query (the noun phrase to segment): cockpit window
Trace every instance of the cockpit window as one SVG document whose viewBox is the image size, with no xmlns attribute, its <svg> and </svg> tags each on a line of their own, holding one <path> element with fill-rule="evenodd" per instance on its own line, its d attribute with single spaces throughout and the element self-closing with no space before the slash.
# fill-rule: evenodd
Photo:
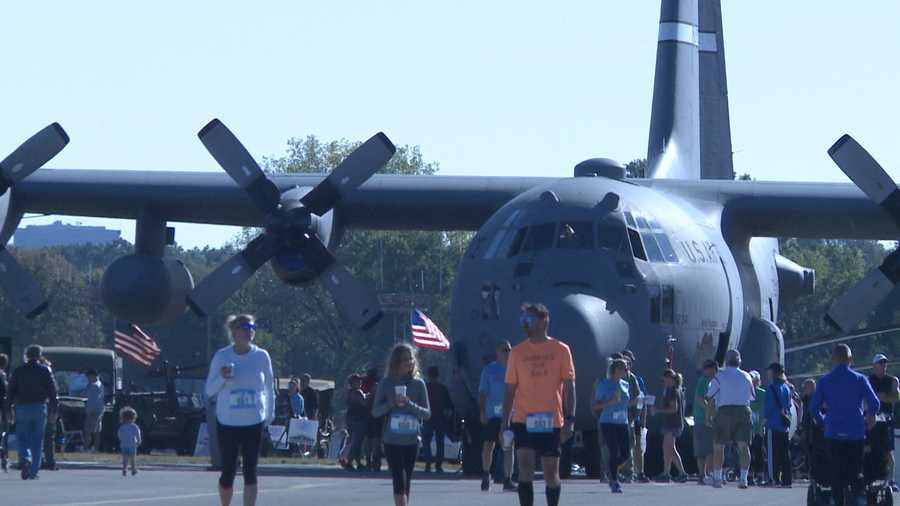
<svg viewBox="0 0 900 506">
<path fill-rule="evenodd" d="M 630 240 L 632 251 L 634 257 L 647 262 L 647 256 L 641 241 L 641 237 L 637 230 L 632 228 L 628 228 L 628 235 Z"/>
<path fill-rule="evenodd" d="M 635 218 L 638 227 L 641 232 L 645 232 L 650 230 L 650 226 L 646 219 L 642 216 L 638 214 Z"/>
<path fill-rule="evenodd" d="M 659 230 L 655 235 L 660 248 L 667 262 L 672 263 L 676 263 L 680 261 L 669 239 L 665 233 Z"/>
<path fill-rule="evenodd" d="M 518 254 L 521 248 L 528 231 L 528 227 L 524 227 L 519 229 L 516 233 L 508 251 L 507 256 L 509 258 L 514 256 Z"/>
<path fill-rule="evenodd" d="M 562 222 L 558 230 L 557 248 L 572 249 L 589 249 L 593 248 L 593 228 L 591 222 Z"/>
<path fill-rule="evenodd" d="M 626 220 L 630 225 L 635 224 L 629 227 L 629 235 L 634 245 L 636 235 L 641 238 L 646 256 L 649 261 L 657 263 L 677 263 L 679 259 L 668 237 L 657 221 L 650 217 L 634 212 L 625 212 Z M 635 257 L 640 258 L 636 252 Z"/>
<path fill-rule="evenodd" d="M 642 231 L 642 236 L 647 255 L 650 261 L 653 262 L 664 263 L 665 260 L 662 252 L 654 234 L 648 231 Z"/>
<path fill-rule="evenodd" d="M 626 222 L 630 227 L 637 228 L 637 224 L 636 224 L 631 212 L 627 211 L 624 214 L 626 221 Z"/>
<path fill-rule="evenodd" d="M 624 228 L 621 223 L 599 222 L 597 229 L 598 247 L 616 250 L 619 248 L 625 238 Z"/>
<path fill-rule="evenodd" d="M 500 249 L 500 246 L 514 233 L 507 229 L 501 229 L 493 238 L 483 256 L 484 259 L 490 259 L 495 258 L 497 253 Z"/>
<path fill-rule="evenodd" d="M 547 223 L 532 226 L 528 235 L 522 248 L 522 252 L 540 251 L 552 247 L 555 235 L 556 223 Z"/>
</svg>

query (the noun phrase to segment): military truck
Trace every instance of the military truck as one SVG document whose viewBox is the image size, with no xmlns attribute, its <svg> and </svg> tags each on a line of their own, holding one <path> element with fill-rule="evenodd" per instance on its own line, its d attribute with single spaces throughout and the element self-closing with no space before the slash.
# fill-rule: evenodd
<svg viewBox="0 0 900 506">
<path fill-rule="evenodd" d="M 105 349 L 70 347 L 45 347 L 43 351 L 44 357 L 51 362 L 51 367 L 57 382 L 59 401 L 59 415 L 57 425 L 57 441 L 61 449 L 72 450 L 84 443 L 82 431 L 85 417 L 86 391 L 88 383 L 86 372 L 92 369 L 97 371 L 105 393 L 105 407 L 103 416 L 100 449 L 104 451 L 112 451 L 117 447 L 116 433 L 118 426 L 116 411 L 116 393 L 122 390 L 122 359 L 112 350 Z"/>
<path fill-rule="evenodd" d="M 205 419 L 205 411 L 200 395 L 176 391 L 175 380 L 184 378 L 189 370 L 196 370 L 200 367 L 183 368 L 163 363 L 162 367 L 150 371 L 146 377 L 165 377 L 165 391 L 141 391 L 135 386 L 128 392 L 123 391 L 123 359 L 110 349 L 67 347 L 44 347 L 44 356 L 49 360 L 58 385 L 60 410 L 57 425 L 57 447 L 62 451 L 77 451 L 84 443 L 83 431 L 85 412 L 87 379 L 86 372 L 91 369 L 96 370 L 105 392 L 106 406 L 104 411 L 100 450 L 106 452 L 117 451 L 118 410 L 127 404 L 138 412 L 137 422 L 141 429 L 143 442 L 139 450 L 144 453 L 161 449 L 173 449 L 180 455 L 189 455 L 193 453 L 199 427 Z"/>
<path fill-rule="evenodd" d="M 206 421 L 205 405 L 199 393 L 176 390 L 176 380 L 198 382 L 201 386 L 205 381 L 206 364 L 186 367 L 174 366 L 165 361 L 160 367 L 149 372 L 146 377 L 165 377 L 165 391 L 134 391 L 122 396 L 122 402 L 134 408 L 138 414 L 137 422 L 142 432 L 142 444 L 138 451 L 144 453 L 164 449 L 174 449 L 178 455 L 192 455 L 195 447 L 200 425 Z"/>
</svg>

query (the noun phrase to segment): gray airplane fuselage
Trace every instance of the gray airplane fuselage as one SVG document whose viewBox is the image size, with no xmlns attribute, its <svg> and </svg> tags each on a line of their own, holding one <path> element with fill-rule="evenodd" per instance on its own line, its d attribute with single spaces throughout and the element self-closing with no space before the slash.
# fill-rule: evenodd
<svg viewBox="0 0 900 506">
<path fill-rule="evenodd" d="M 721 334 L 728 337 L 727 347 L 738 348 L 752 319 L 762 317 L 774 321 L 778 314 L 759 314 L 778 309 L 777 241 L 754 238 L 743 253 L 751 256 L 752 273 L 742 272 L 721 231 L 721 206 L 674 192 L 603 177 L 575 177 L 537 186 L 507 203 L 480 228 L 462 260 L 452 302 L 451 325 L 457 361 L 471 392 L 476 391 L 481 366 L 493 353 L 498 340 L 508 339 L 515 344 L 525 339 L 519 325 L 520 305 L 526 301 L 544 303 L 551 311 L 550 334 L 568 343 L 575 359 L 578 394 L 578 427 L 588 429 L 595 425 L 589 408 L 597 378 L 604 378 L 608 355 L 629 348 L 637 355 L 636 371 L 644 376 L 651 393 L 658 392 L 658 379 L 669 349 L 669 337 L 674 338 L 674 365 L 692 383 L 697 361 L 715 356 Z M 759 279 L 748 302 L 742 279 Z"/>
</svg>

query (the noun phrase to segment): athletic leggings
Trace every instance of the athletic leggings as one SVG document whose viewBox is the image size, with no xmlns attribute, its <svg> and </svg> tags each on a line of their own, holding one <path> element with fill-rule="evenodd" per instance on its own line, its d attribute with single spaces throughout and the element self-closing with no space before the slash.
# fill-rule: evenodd
<svg viewBox="0 0 900 506">
<path fill-rule="evenodd" d="M 232 489 L 235 478 L 239 453 L 242 459 L 242 467 L 244 486 L 257 484 L 257 467 L 261 444 L 263 425 L 259 424 L 247 426 L 229 426 L 217 422 L 217 439 L 219 444 L 222 461 L 222 471 L 219 481 L 220 486 L 225 489 Z"/>
<path fill-rule="evenodd" d="M 610 482 L 616 482 L 618 476 L 617 471 L 620 465 L 624 463 L 628 458 L 629 448 L 628 432 L 630 427 L 626 424 L 601 423 L 600 426 L 604 441 L 608 449 L 608 465 Z"/>
<path fill-rule="evenodd" d="M 411 481 L 411 477 L 414 467 L 418 451 L 418 445 L 400 445 L 384 444 L 384 451 L 392 477 L 393 483 L 393 492 L 395 496 L 404 495 L 408 496 L 410 492 Z"/>
</svg>

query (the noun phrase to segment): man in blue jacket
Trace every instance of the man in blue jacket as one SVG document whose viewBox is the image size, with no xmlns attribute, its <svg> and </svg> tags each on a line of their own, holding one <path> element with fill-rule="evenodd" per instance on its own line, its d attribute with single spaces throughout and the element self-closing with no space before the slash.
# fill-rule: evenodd
<svg viewBox="0 0 900 506">
<path fill-rule="evenodd" d="M 866 377 L 851 369 L 852 358 L 851 349 L 846 345 L 842 344 L 835 347 L 832 353 L 833 370 L 819 381 L 810 409 L 817 422 L 824 425 L 833 474 L 832 490 L 835 504 L 844 504 L 844 498 L 847 485 L 851 487 L 854 496 L 858 496 L 864 490 L 861 476 L 866 428 L 874 426 L 876 413 L 880 407 L 880 403 Z M 823 415 L 823 406 L 827 408 L 827 413 Z"/>
</svg>

